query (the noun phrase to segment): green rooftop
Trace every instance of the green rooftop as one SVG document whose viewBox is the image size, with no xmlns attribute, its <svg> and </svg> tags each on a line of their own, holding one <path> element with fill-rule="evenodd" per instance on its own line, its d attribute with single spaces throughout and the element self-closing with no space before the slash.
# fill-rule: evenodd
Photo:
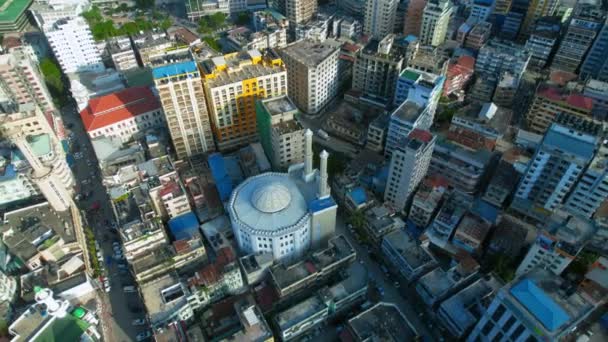
<svg viewBox="0 0 608 342">
<path fill-rule="evenodd" d="M 400 77 L 405 78 L 412 81 L 416 81 L 420 76 L 420 74 L 410 70 L 406 69 L 401 73 Z"/>
<path fill-rule="evenodd" d="M 90 324 L 71 315 L 67 315 L 63 318 L 54 320 L 49 326 L 45 328 L 35 340 L 37 342 L 52 342 L 75 341 L 80 341 L 80 338 L 89 326 Z"/>
<path fill-rule="evenodd" d="M 39 157 L 49 154 L 51 151 L 51 144 L 50 137 L 47 133 L 35 136 L 29 136 L 28 141 L 31 148 L 35 155 Z"/>
<path fill-rule="evenodd" d="M 16 21 L 19 16 L 29 7 L 33 0 L 0 0 L 0 22 L 12 22 Z"/>
</svg>

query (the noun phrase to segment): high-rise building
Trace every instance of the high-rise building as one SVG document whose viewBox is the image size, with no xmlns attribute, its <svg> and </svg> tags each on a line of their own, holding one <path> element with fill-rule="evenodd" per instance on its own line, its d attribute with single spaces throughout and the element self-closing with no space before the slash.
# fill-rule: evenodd
<svg viewBox="0 0 608 342">
<path fill-rule="evenodd" d="M 265 153 L 275 170 L 284 170 L 293 164 L 298 164 L 304 162 L 304 129 L 294 117 L 298 112 L 296 107 L 286 95 L 260 100 L 256 102 L 257 120 L 257 126 L 261 143 Z M 307 130 L 306 134 L 312 134 L 311 130 Z"/>
<path fill-rule="evenodd" d="M 29 8 L 38 27 L 44 31 L 52 27 L 55 22 L 61 19 L 73 18 L 79 16 L 82 12 L 87 10 L 90 6 L 90 1 L 86 0 L 44 0 L 42 1 L 35 1 Z"/>
<path fill-rule="evenodd" d="M 547 18 L 542 18 L 537 21 L 526 42 L 525 49 L 530 52 L 531 56 L 530 61 L 530 65 L 539 69 L 544 68 L 548 62 L 555 48 L 560 37 L 561 25 L 561 21 L 556 17 L 549 17 Z"/>
<path fill-rule="evenodd" d="M 580 74 L 582 78 L 586 78 L 591 77 L 608 83 L 608 60 L 606 57 L 608 54 L 608 18 L 607 18 L 602 28 L 598 34 L 593 45 L 589 51 L 585 60 L 581 67 Z"/>
<path fill-rule="evenodd" d="M 86 21 L 81 16 L 69 19 L 61 19 L 54 23 L 50 29 L 43 31 L 53 52 L 64 74 L 87 71 L 102 71 L 105 69 L 99 51 L 94 43 L 91 31 Z"/>
<path fill-rule="evenodd" d="M 435 138 L 430 132 L 418 129 L 414 129 L 407 137 L 401 140 L 398 147 L 393 150 L 392 154 L 384 197 L 385 202 L 390 202 L 397 211 L 402 211 L 406 209 L 416 188 L 417 188 L 420 182 L 426 175 L 432 156 Z"/>
<path fill-rule="evenodd" d="M 54 210 L 61 212 L 69 211 L 73 203 L 72 199 L 74 182 L 72 173 L 66 162 L 66 157 L 61 144 L 47 118 L 36 105 L 29 104 L 20 106 L 18 113 L 0 115 L 0 125 L 3 129 L 3 136 L 16 145 L 31 167 L 30 179 L 36 184 Z"/>
<path fill-rule="evenodd" d="M 287 94 L 287 73 L 282 61 L 274 50 L 268 49 L 261 51 L 255 50 L 215 57 L 202 62 L 201 66 L 204 78 L 204 89 L 213 130 L 219 150 L 229 150 L 237 148 L 258 140 L 256 124 L 256 109 L 255 101 L 259 99 Z"/>
<path fill-rule="evenodd" d="M 397 8 L 398 4 L 398 0 L 368 0 L 366 3 L 365 12 L 364 29 L 364 33 L 378 40 L 382 39 L 389 34 L 393 32 Z"/>
<path fill-rule="evenodd" d="M 169 129 L 175 151 L 179 159 L 215 150 L 212 132 L 206 104 L 201 76 L 196 64 L 189 56 L 182 56 L 178 59 L 176 54 L 164 64 L 159 60 L 152 71 L 156 89 L 159 95 L 165 116 L 165 120 Z"/>
<path fill-rule="evenodd" d="M 389 121 L 385 147 L 384 154 L 386 158 L 390 158 L 394 150 L 398 148 L 403 137 L 407 137 L 414 129 L 429 130 L 433 121 L 433 116 L 429 113 L 428 108 L 420 105 L 414 101 L 410 100 L 406 100 L 398 107 L 391 114 Z"/>
<path fill-rule="evenodd" d="M 576 185 L 573 191 L 566 200 L 564 209 L 575 215 L 587 218 L 591 218 L 596 212 L 602 203 L 608 199 L 608 146 L 603 143 L 587 168 L 582 175 L 580 180 Z"/>
<path fill-rule="evenodd" d="M 409 0 L 408 7 L 405 15 L 404 26 L 404 34 L 418 36 L 420 33 L 420 28 L 422 16 L 427 0 Z"/>
<path fill-rule="evenodd" d="M 590 301 L 579 291 L 572 293 L 563 290 L 567 285 L 562 278 L 546 270 L 538 268 L 529 273 L 517 278 L 500 290 L 488 308 L 483 314 L 467 339 L 468 342 L 479 340 L 499 340 L 508 339 L 514 341 L 527 341 L 537 340 L 558 341 L 569 335 L 576 326 L 595 310 L 597 304 Z"/>
<path fill-rule="evenodd" d="M 339 9 L 349 14 L 347 15 L 361 17 L 365 12 L 366 0 L 341 0 L 336 2 Z"/>
<path fill-rule="evenodd" d="M 406 53 L 397 43 L 394 34 L 390 34 L 381 40 L 372 39 L 364 48 L 360 50 L 354 65 L 352 88 L 360 92 L 366 97 L 385 104 L 391 103 L 393 99 L 395 90 L 396 82 L 403 67 Z"/>
<path fill-rule="evenodd" d="M 525 13 L 525 17 L 522 23 L 520 34 L 527 35 L 530 31 L 534 24 L 538 19 L 542 17 L 551 16 L 554 12 L 558 6 L 559 0 L 530 0 L 528 1 L 520 1 L 516 4 L 513 4 L 514 9 L 517 11 L 522 11 L 519 13 Z M 527 6 L 526 10 L 523 8 Z"/>
<path fill-rule="evenodd" d="M 407 99 L 412 100 L 422 107 L 427 107 L 431 116 L 434 116 L 439 100 L 441 96 L 445 80 L 445 77 L 430 73 L 420 71 L 410 68 L 406 68 L 401 73 L 397 81 L 394 104 L 399 105 Z"/>
<path fill-rule="evenodd" d="M 525 116 L 526 122 L 530 131 L 539 134 L 543 134 L 556 119 L 559 113 L 563 113 L 585 118 L 591 118 L 593 107 L 593 100 L 573 91 L 546 84 L 542 84 L 538 86 L 533 102 Z"/>
<path fill-rule="evenodd" d="M 509 12 L 511 8 L 512 0 L 495 0 L 495 4 L 494 13 L 497 14 L 501 14 L 505 15 Z"/>
<path fill-rule="evenodd" d="M 472 5 L 470 14 L 468 20 L 476 22 L 486 21 L 494 11 L 495 7 L 495 0 L 474 0 Z"/>
<path fill-rule="evenodd" d="M 281 52 L 287 69 L 287 76 L 289 87 L 289 95 L 299 109 L 308 114 L 314 114 L 318 112 L 322 109 L 337 95 L 340 82 L 338 72 L 340 48 L 338 44 L 332 44 L 329 40 L 322 43 L 315 42 L 311 40 L 302 40 L 290 45 Z"/>
<path fill-rule="evenodd" d="M 306 22 L 312 19 L 315 15 L 317 11 L 318 5 L 317 0 L 285 0 L 285 14 L 289 21 L 296 24 L 301 24 Z"/>
<path fill-rule="evenodd" d="M 566 33 L 561 42 L 553 60 L 550 68 L 575 73 L 577 72 L 579 67 L 602 27 L 606 18 L 606 13 L 598 6 L 587 4 L 579 4 L 572 15 Z"/>
<path fill-rule="evenodd" d="M 593 157 L 598 138 L 594 134 L 573 129 L 567 126 L 553 123 L 545 134 L 542 141 L 517 188 L 515 199 L 524 203 L 528 203 L 528 207 L 537 207 L 552 211 L 556 209 L 575 186 L 576 183 Z"/>
<path fill-rule="evenodd" d="M 54 110 L 54 105 L 41 73 L 37 64 L 24 50 L 24 48 L 13 49 L 8 53 L 0 56 L 0 89 L 7 97 L 18 105 L 22 105 L 28 103 L 34 103 L 40 107 L 44 113 L 48 113 Z"/>
<path fill-rule="evenodd" d="M 480 74 L 485 78 L 490 78 L 498 80 L 504 72 L 508 72 L 519 79 L 526 69 L 530 59 L 530 54 L 523 46 L 507 41 L 496 39 L 491 39 L 480 49 L 475 66 L 475 72 Z"/>
<path fill-rule="evenodd" d="M 426 5 L 423 12 L 420 30 L 420 41 L 422 45 L 440 46 L 445 41 L 449 22 L 453 11 L 453 3 L 449 0 L 429 0 Z"/>
</svg>

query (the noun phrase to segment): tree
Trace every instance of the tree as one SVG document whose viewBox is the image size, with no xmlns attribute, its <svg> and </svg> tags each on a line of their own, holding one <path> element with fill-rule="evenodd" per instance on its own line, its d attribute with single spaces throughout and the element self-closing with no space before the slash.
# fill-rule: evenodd
<svg viewBox="0 0 608 342">
<path fill-rule="evenodd" d="M 213 27 L 215 31 L 223 26 L 224 26 L 227 17 L 225 13 L 217 12 L 210 16 L 209 18 Z"/>
<path fill-rule="evenodd" d="M 169 29 L 173 24 L 172 20 L 168 17 L 166 17 L 160 24 L 160 28 L 165 31 Z"/>
<path fill-rule="evenodd" d="M 360 210 L 355 210 L 351 215 L 349 219 L 350 224 L 352 224 L 355 229 L 359 230 L 363 228 L 365 224 L 365 217 L 362 211 Z"/>
<path fill-rule="evenodd" d="M 65 94 L 65 90 L 64 85 L 62 81 L 62 75 L 59 67 L 52 59 L 48 58 L 43 58 L 40 63 L 40 68 L 43 75 L 44 75 L 45 81 L 53 98 L 62 98 Z"/>
<path fill-rule="evenodd" d="M 242 12 L 237 15 L 236 23 L 239 25 L 246 25 L 250 23 L 251 21 L 251 17 L 249 12 Z"/>
<path fill-rule="evenodd" d="M 104 20 L 100 10 L 98 6 L 94 6 L 88 11 L 84 12 L 81 14 L 83 18 L 87 21 L 87 23 L 91 26 Z"/>
<path fill-rule="evenodd" d="M 139 28 L 137 24 L 134 22 L 128 22 L 123 25 L 122 25 L 121 29 L 123 34 L 133 35 L 138 33 L 139 32 Z"/>
</svg>

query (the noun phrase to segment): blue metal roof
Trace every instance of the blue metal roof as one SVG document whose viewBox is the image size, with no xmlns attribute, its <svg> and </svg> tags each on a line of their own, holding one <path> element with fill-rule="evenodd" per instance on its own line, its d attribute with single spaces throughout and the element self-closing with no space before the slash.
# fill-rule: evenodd
<svg viewBox="0 0 608 342">
<path fill-rule="evenodd" d="M 193 236 L 195 232 L 198 232 L 199 224 L 198 220 L 196 216 L 193 212 L 189 212 L 184 214 L 177 216 L 171 219 L 168 223 L 170 230 L 172 234 L 176 240 L 189 239 Z"/>
<path fill-rule="evenodd" d="M 499 213 L 499 209 L 484 200 L 480 198 L 476 198 L 474 202 L 473 206 L 471 210 L 474 214 L 491 223 L 496 223 Z"/>
<path fill-rule="evenodd" d="M 231 179 L 227 172 L 225 162 L 223 156 L 219 153 L 214 153 L 208 157 L 208 162 L 212 176 L 215 181 L 216 187 L 220 196 L 221 201 L 224 202 L 228 200 L 232 192 L 233 188 L 233 184 Z"/>
<path fill-rule="evenodd" d="M 193 61 L 187 61 L 185 62 L 175 63 L 161 66 L 157 67 L 152 70 L 154 79 L 161 78 L 183 74 L 190 73 L 198 71 L 196 63 Z"/>
<path fill-rule="evenodd" d="M 16 177 L 16 175 L 17 175 L 13 165 L 12 164 L 8 164 L 5 168 L 4 173 L 3 175 L 0 175 L 0 181 L 3 181 L 12 179 Z"/>
<path fill-rule="evenodd" d="M 550 128 L 546 133 L 542 144 L 551 146 L 559 149 L 568 153 L 588 159 L 592 158 L 594 152 L 595 146 L 593 143 L 583 141 L 574 137 L 570 135 L 561 133 L 554 130 Z"/>
<path fill-rule="evenodd" d="M 331 196 L 326 198 L 320 199 L 315 199 L 311 201 L 308 205 L 309 210 L 314 213 L 334 206 L 337 205 Z"/>
<path fill-rule="evenodd" d="M 570 317 L 565 310 L 561 307 L 532 281 L 528 279 L 523 279 L 510 289 L 511 294 L 537 319 L 542 323 L 545 328 L 552 332 L 556 330 L 565 323 L 570 320 Z"/>
<path fill-rule="evenodd" d="M 349 194 L 357 206 L 365 203 L 367 202 L 367 196 L 365 190 L 361 187 L 356 187 L 349 192 Z"/>
</svg>

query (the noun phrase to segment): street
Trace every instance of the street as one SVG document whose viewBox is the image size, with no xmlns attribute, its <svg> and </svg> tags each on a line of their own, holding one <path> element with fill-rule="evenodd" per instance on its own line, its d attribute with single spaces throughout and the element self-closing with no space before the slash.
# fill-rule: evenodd
<svg viewBox="0 0 608 342">
<path fill-rule="evenodd" d="M 399 289 L 395 288 L 393 282 L 386 277 L 380 268 L 380 265 L 370 258 L 367 248 L 358 243 L 349 231 L 342 217 L 343 213 L 338 213 L 336 224 L 336 235 L 343 234 L 355 249 L 359 260 L 362 260 L 368 272 L 369 277 L 375 281 L 377 285 L 382 287 L 385 293 L 382 301 L 396 304 L 408 319 L 411 324 L 416 328 L 426 341 L 442 341 L 443 339 L 437 330 L 430 322 L 423 322 L 421 319 L 425 309 L 415 305 L 412 300 L 408 301 L 400 292 L 406 292 L 406 285 L 401 285 Z M 408 297 L 412 295 L 410 291 Z"/>
<path fill-rule="evenodd" d="M 103 257 L 99 264 L 104 264 L 106 259 L 110 259 L 113 254 L 112 242 L 120 241 L 120 237 L 110 230 L 114 216 L 106 190 L 102 183 L 102 178 L 96 158 L 89 138 L 85 131 L 79 115 L 74 106 L 70 105 L 61 110 L 63 122 L 73 134 L 71 152 L 82 152 L 82 158 L 76 160 L 72 168 L 80 194 L 91 194 L 79 202 L 80 207 L 87 212 L 86 220 L 93 231 L 102 253 Z M 122 286 L 131 285 L 135 283 L 130 273 L 120 274 L 115 261 L 109 265 L 105 265 L 104 277 L 108 277 L 111 285 L 111 292 L 106 294 L 101 287 L 102 309 L 100 316 L 102 322 L 105 341 L 112 341 L 121 342 L 134 341 L 137 334 L 145 330 L 147 326 L 132 326 L 132 320 L 145 317 L 145 311 L 139 297 L 125 294 Z M 94 203 L 100 204 L 98 209 L 90 210 Z"/>
</svg>

